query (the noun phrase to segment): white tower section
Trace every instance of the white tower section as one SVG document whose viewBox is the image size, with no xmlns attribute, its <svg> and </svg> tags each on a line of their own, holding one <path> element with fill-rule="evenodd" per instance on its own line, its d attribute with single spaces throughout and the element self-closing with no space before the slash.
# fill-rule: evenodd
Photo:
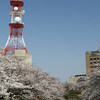
<svg viewBox="0 0 100 100">
<path fill-rule="evenodd" d="M 24 15 L 25 11 L 24 10 L 20 12 L 18 11 L 18 7 L 14 7 L 14 11 L 10 12 L 11 19 L 11 23 L 22 23 L 22 18 Z M 17 21 L 16 20 L 16 19 L 21 19 Z M 23 22 L 23 24 L 24 24 L 24 23 Z"/>
</svg>

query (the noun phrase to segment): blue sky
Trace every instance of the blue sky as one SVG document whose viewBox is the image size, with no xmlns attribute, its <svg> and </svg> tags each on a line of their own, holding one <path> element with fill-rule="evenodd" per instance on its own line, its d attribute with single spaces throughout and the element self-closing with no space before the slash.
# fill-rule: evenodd
<svg viewBox="0 0 100 100">
<path fill-rule="evenodd" d="M 44 70 L 45 71 L 49 72 L 51 76 L 54 76 L 60 79 L 61 83 L 62 82 L 68 81 L 68 77 L 72 76 L 76 74 L 85 74 L 86 72 L 85 57 L 85 52 L 88 51 L 93 51 L 97 50 L 99 45 L 97 43 L 100 39 L 100 0 L 23 0 L 24 2 L 24 7 L 21 9 L 25 10 L 25 14 L 23 18 L 23 23 L 24 21 L 25 26 L 23 30 L 23 34 L 26 45 L 30 55 L 32 55 L 33 61 L 34 62 L 36 63 L 35 66 Z M 12 8 L 10 5 L 10 0 L 2 0 L 0 4 L 0 10 L 1 14 L 0 21 L 0 46 L 4 47 L 6 43 L 10 30 L 9 26 L 10 18 L 9 12 L 10 12 Z"/>
</svg>

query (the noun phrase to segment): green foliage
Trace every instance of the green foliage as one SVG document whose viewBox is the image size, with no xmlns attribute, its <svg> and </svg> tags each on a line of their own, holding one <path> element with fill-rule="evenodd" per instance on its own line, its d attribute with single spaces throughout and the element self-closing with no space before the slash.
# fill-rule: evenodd
<svg viewBox="0 0 100 100">
<path fill-rule="evenodd" d="M 59 100 L 61 99 L 57 99 L 55 100 Z"/>
<path fill-rule="evenodd" d="M 79 91 L 68 91 L 69 96 L 70 95 L 77 94 L 81 94 L 81 92 Z"/>
<path fill-rule="evenodd" d="M 16 99 L 23 100 L 27 100 L 25 98 L 20 95 L 15 95 L 14 98 Z"/>
<path fill-rule="evenodd" d="M 43 100 L 45 99 L 39 98 L 37 99 L 42 100 Z"/>
<path fill-rule="evenodd" d="M 64 96 L 65 99 L 72 98 L 80 99 L 82 98 L 78 95 L 81 95 L 81 92 L 79 91 L 68 91 Z"/>
</svg>

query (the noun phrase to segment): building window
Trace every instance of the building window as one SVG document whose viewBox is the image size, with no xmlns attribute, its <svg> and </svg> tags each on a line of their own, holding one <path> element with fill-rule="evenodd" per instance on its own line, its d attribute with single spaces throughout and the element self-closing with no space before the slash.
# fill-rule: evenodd
<svg viewBox="0 0 100 100">
<path fill-rule="evenodd" d="M 90 60 L 93 60 L 91 57 Z"/>
<path fill-rule="evenodd" d="M 93 64 L 93 62 L 90 62 L 90 64 Z"/>
<path fill-rule="evenodd" d="M 100 58 L 97 58 L 97 60 L 100 60 Z"/>
<path fill-rule="evenodd" d="M 94 68 L 97 68 L 97 66 L 94 66 Z"/>
<path fill-rule="evenodd" d="M 100 63 L 99 61 L 98 63 Z"/>
<path fill-rule="evenodd" d="M 93 66 L 90 66 L 90 68 L 93 68 Z"/>
<path fill-rule="evenodd" d="M 90 71 L 93 72 L 93 70 Z"/>
<path fill-rule="evenodd" d="M 96 62 L 93 63 L 96 64 Z"/>
<path fill-rule="evenodd" d="M 96 58 L 93 59 L 96 60 Z"/>
</svg>

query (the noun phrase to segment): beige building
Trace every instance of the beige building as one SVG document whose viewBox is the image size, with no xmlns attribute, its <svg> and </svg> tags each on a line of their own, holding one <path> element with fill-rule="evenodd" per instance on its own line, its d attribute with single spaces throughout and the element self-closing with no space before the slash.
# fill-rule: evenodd
<svg viewBox="0 0 100 100">
<path fill-rule="evenodd" d="M 88 74 L 92 72 L 97 68 L 97 64 L 100 63 L 100 51 L 90 51 L 92 52 L 87 52 L 85 53 L 86 61 L 86 74 Z"/>
<path fill-rule="evenodd" d="M 78 83 L 78 80 L 86 76 L 86 74 L 83 74 L 79 75 L 72 76 L 68 79 L 68 83 L 74 83 L 74 84 Z"/>
<path fill-rule="evenodd" d="M 76 84 L 78 79 L 81 77 L 78 77 L 72 76 L 68 79 L 68 83 L 72 83 Z"/>
</svg>

